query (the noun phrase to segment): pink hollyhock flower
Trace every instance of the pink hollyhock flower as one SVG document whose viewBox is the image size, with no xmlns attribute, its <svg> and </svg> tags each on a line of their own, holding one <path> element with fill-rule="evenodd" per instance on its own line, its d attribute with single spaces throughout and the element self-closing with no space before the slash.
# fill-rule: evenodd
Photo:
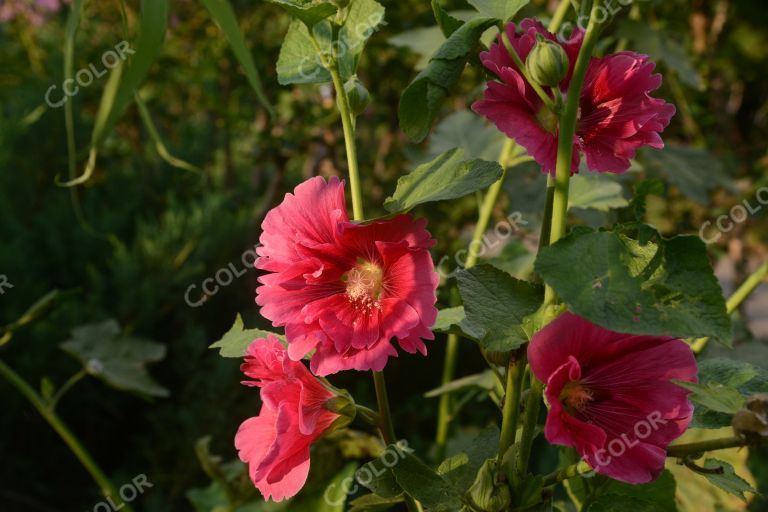
<svg viewBox="0 0 768 512">
<path fill-rule="evenodd" d="M 241 369 L 250 380 L 242 384 L 261 388 L 262 407 L 258 416 L 249 419 L 242 423 L 235 437 L 235 444 L 241 460 L 248 464 L 250 478 L 266 499 L 272 499 L 278 502 L 296 495 L 306 482 L 310 465 L 310 445 L 331 428 L 341 415 L 326 409 L 326 403 L 337 396 L 317 380 L 302 363 L 290 360 L 285 349 L 276 336 L 271 335 L 267 338 L 256 339 L 247 349 Z"/>
<path fill-rule="evenodd" d="M 684 432 L 692 418 L 693 406 L 687 398 L 689 392 L 673 383 L 673 379 L 691 382 L 697 382 L 697 368 L 693 353 L 685 342 L 674 338 L 632 335 L 613 332 L 593 324 L 571 313 L 564 313 L 534 336 L 528 348 L 528 356 L 533 374 L 546 384 L 545 396 L 550 407 L 545 426 L 545 436 L 550 443 L 574 447 L 597 472 L 630 484 L 646 483 L 655 479 L 663 471 L 667 446 Z"/>
<path fill-rule="evenodd" d="M 660 99 L 651 98 L 650 93 L 661 86 L 662 76 L 653 73 L 655 65 L 647 56 L 629 52 L 621 52 L 609 56 L 590 59 L 580 99 L 580 106 L 572 162 L 572 172 L 578 172 L 581 152 L 585 154 L 590 169 L 602 172 L 622 173 L 627 170 L 638 149 L 646 145 L 658 149 L 663 148 L 663 142 L 659 134 L 666 128 L 675 112 L 674 106 Z M 513 62 L 501 39 L 480 55 L 485 67 L 495 74 L 500 80 L 489 81 L 483 99 L 472 104 L 473 110 L 489 119 L 501 131 L 524 147 L 541 166 L 543 172 L 554 173 L 557 153 L 558 125 L 556 116 L 550 112 Z M 570 70 L 557 88 L 543 88 L 553 97 L 566 94 L 584 34 L 582 30 L 576 30 L 568 41 L 560 42 L 537 21 L 526 19 L 521 22 L 522 33 L 517 33 L 515 23 L 508 24 L 507 33 L 511 43 L 524 62 L 533 46 L 537 34 L 560 44 L 569 58 Z"/>
<path fill-rule="evenodd" d="M 430 328 L 436 320 L 437 311 L 435 307 L 438 278 L 428 250 L 434 243 L 425 227 L 426 221 L 412 219 L 408 214 L 363 225 L 350 222 L 345 207 L 344 184 L 333 176 L 327 183 L 322 177 L 315 177 L 301 184 L 267 215 L 263 223 L 256 267 L 269 272 L 261 278 L 256 301 L 262 308 L 260 312 L 276 326 L 285 326 L 289 356 L 297 361 L 314 349 L 310 367 L 315 374 L 326 375 L 348 369 L 381 371 L 390 356 L 398 356 L 390 340 L 396 337 L 403 351 L 427 353 L 423 339 L 434 339 Z"/>
</svg>

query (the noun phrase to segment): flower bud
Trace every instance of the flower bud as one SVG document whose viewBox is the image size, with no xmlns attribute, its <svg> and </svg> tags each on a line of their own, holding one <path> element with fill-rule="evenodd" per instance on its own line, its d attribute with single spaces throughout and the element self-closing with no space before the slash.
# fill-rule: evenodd
<svg viewBox="0 0 768 512">
<path fill-rule="evenodd" d="M 355 403 L 353 399 L 349 393 L 343 390 L 336 390 L 337 395 L 326 401 L 324 407 L 328 410 L 341 416 L 331 425 L 330 431 L 334 431 L 345 427 L 353 421 L 357 414 Z"/>
<path fill-rule="evenodd" d="M 370 102 L 370 95 L 367 89 L 357 77 L 358 76 L 353 76 L 345 83 L 344 88 L 349 100 L 350 107 L 354 115 L 359 115 L 366 109 Z"/>
<path fill-rule="evenodd" d="M 496 472 L 497 460 L 488 458 L 480 469 L 474 482 L 467 492 L 465 497 L 474 510 L 485 512 L 501 512 L 508 509 L 511 503 L 511 494 L 508 486 L 504 483 L 496 484 Z"/>
<path fill-rule="evenodd" d="M 536 44 L 527 57 L 525 65 L 531 79 L 540 85 L 550 87 L 556 87 L 566 77 L 569 67 L 569 59 L 564 49 L 557 42 L 546 39 L 539 35 Z"/>
</svg>

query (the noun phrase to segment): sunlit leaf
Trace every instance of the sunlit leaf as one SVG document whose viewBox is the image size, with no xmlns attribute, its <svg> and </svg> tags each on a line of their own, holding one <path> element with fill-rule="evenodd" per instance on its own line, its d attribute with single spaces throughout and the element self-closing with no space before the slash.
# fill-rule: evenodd
<svg viewBox="0 0 768 512">
<path fill-rule="evenodd" d="M 275 335 L 284 343 L 284 337 L 275 333 L 259 329 L 245 329 L 241 315 L 237 314 L 236 318 L 233 325 L 228 332 L 224 334 L 222 338 L 209 346 L 210 349 L 220 349 L 220 356 L 230 358 L 242 358 L 247 347 L 255 340 L 259 338 L 265 338 L 270 335 Z"/>
</svg>

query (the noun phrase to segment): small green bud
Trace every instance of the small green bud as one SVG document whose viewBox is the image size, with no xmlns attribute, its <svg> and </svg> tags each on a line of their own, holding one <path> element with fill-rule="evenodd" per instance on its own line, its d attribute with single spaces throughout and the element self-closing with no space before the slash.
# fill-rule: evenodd
<svg viewBox="0 0 768 512">
<path fill-rule="evenodd" d="M 496 479 L 497 467 L 497 463 L 496 459 L 488 459 L 480 469 L 474 482 L 467 492 L 465 497 L 474 510 L 485 512 L 501 512 L 508 509 L 511 503 L 511 495 L 509 487 L 505 483 L 497 484 Z"/>
<path fill-rule="evenodd" d="M 344 428 L 352 422 L 356 416 L 357 412 L 354 400 L 349 393 L 343 390 L 335 390 L 339 394 L 326 401 L 324 408 L 341 416 L 334 421 L 328 431 L 334 431 Z"/>
<path fill-rule="evenodd" d="M 370 102 L 370 95 L 368 91 L 362 83 L 356 76 L 353 76 L 345 83 L 344 88 L 349 99 L 350 107 L 354 115 L 359 115 L 366 109 Z"/>
<path fill-rule="evenodd" d="M 538 36 L 537 41 L 527 58 L 525 65 L 529 75 L 532 79 L 540 85 L 550 87 L 556 87 L 566 77 L 569 67 L 569 59 L 564 49 L 556 42 Z"/>
</svg>

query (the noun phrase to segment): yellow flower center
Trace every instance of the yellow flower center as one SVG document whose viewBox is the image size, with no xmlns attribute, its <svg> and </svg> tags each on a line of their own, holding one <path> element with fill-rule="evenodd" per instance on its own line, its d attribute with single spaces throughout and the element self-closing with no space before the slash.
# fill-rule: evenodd
<svg viewBox="0 0 768 512">
<path fill-rule="evenodd" d="M 559 397 L 560 402 L 563 404 L 567 411 L 571 413 L 584 410 L 589 402 L 593 400 L 593 392 L 581 383 L 582 382 L 574 381 L 566 384 L 561 391 Z"/>
<path fill-rule="evenodd" d="M 343 278 L 346 284 L 346 293 L 352 303 L 369 309 L 373 307 L 380 307 L 378 301 L 382 295 L 384 274 L 382 268 L 373 262 L 363 261 L 350 270 Z"/>
</svg>

